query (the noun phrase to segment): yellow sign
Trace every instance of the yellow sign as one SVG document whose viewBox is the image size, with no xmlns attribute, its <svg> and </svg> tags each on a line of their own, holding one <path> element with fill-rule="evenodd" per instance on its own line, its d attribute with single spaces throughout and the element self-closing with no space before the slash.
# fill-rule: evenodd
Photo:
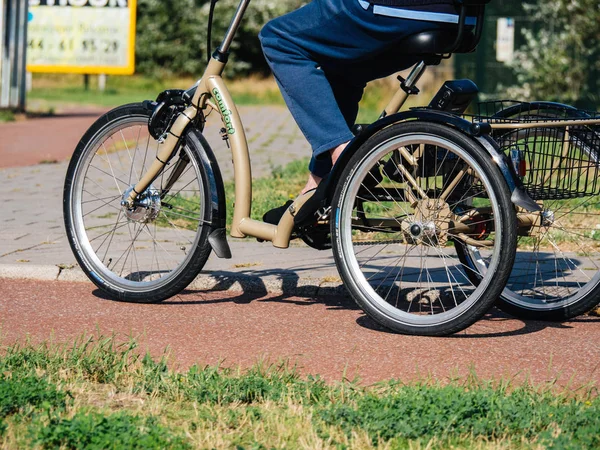
<svg viewBox="0 0 600 450">
<path fill-rule="evenodd" d="M 27 57 L 27 70 L 33 72 L 48 72 L 102 74 L 133 74 L 135 66 L 135 32 L 136 0 L 29 0 L 29 19 L 27 35 L 28 42 Z"/>
</svg>

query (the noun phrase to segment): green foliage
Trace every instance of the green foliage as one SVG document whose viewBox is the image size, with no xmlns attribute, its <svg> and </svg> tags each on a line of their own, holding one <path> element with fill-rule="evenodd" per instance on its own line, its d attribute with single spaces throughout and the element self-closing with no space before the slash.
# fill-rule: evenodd
<svg viewBox="0 0 600 450">
<path fill-rule="evenodd" d="M 137 61 L 136 66 L 138 72 L 157 77 L 174 75 L 185 76 L 200 76 L 206 62 L 206 32 L 209 14 L 209 3 L 204 1 L 196 2 L 192 0 L 139 0 L 138 7 L 136 54 Z M 268 74 L 269 69 L 264 59 L 258 38 L 259 31 L 267 21 L 297 8 L 302 4 L 302 0 L 288 0 L 274 2 L 270 0 L 253 0 L 249 6 L 231 48 L 231 59 L 226 68 L 228 76 L 235 77 L 253 73 Z M 212 52 L 223 37 L 240 0 L 220 0 L 216 7 L 213 24 L 213 39 Z M 195 6 L 202 3 L 201 7 Z"/>
<path fill-rule="evenodd" d="M 468 436 L 496 439 L 505 437 L 514 439 L 518 437 L 545 445 L 562 447 L 568 442 L 568 448 L 590 448 L 600 446 L 600 436 L 590 430 L 600 428 L 600 401 L 582 403 L 561 397 L 538 392 L 530 388 L 519 388 L 511 391 L 504 388 L 480 387 L 472 389 L 449 385 L 445 386 L 404 386 L 394 393 L 386 395 L 367 394 L 358 398 L 355 404 L 333 405 L 320 411 L 320 416 L 328 425 L 340 425 L 348 435 L 358 428 L 365 430 L 372 437 L 374 445 L 378 440 L 390 441 L 394 439 L 409 440 L 416 439 L 425 442 L 433 438 L 443 441 L 449 440 L 454 436 Z M 556 430 L 560 430 L 560 445 L 558 445 Z"/>
<path fill-rule="evenodd" d="M 271 176 L 267 176 L 259 178 L 253 179 L 252 188 L 252 206 L 251 217 L 257 220 L 261 219 L 264 213 L 269 210 L 283 205 L 287 200 L 295 198 L 299 194 L 307 179 L 308 175 L 308 166 L 309 160 L 306 158 L 291 162 L 285 166 L 279 166 L 273 167 Z M 233 181 L 225 182 L 225 190 L 227 202 L 227 223 L 230 225 L 233 217 L 233 207 L 235 190 Z"/>
<path fill-rule="evenodd" d="M 2 375 L 0 370 L 0 419 L 17 413 L 28 414 L 37 408 L 45 409 L 56 408 L 64 408 L 66 404 L 66 397 L 68 396 L 46 380 L 32 375 L 21 377 L 16 376 L 12 377 Z M 6 425 L 0 424 L 0 436 L 2 428 Z"/>
<path fill-rule="evenodd" d="M 34 443 L 39 444 L 42 448 L 91 449 L 173 449 L 186 449 L 191 447 L 182 437 L 175 435 L 158 423 L 157 419 L 153 417 L 144 418 L 132 415 L 126 412 L 119 412 L 107 415 L 100 413 L 85 413 L 79 412 L 71 418 L 57 417 L 51 417 L 47 423 L 40 420 L 34 422 L 30 429 L 30 434 Z"/>
<path fill-rule="evenodd" d="M 201 367 L 194 365 L 184 374 L 174 374 L 168 368 L 164 360 L 156 362 L 151 358 L 147 356 L 143 358 L 144 376 L 137 388 L 149 394 L 154 394 L 158 393 L 169 398 L 182 398 L 204 404 L 216 404 L 220 405 L 239 404 L 252 404 L 258 402 L 272 401 L 276 402 L 288 398 L 292 398 L 304 404 L 317 403 L 326 397 L 330 390 L 320 377 L 312 377 L 306 381 L 301 379 L 297 372 L 269 367 L 255 366 L 243 374 L 230 369 L 221 369 L 217 367 Z"/>
<path fill-rule="evenodd" d="M 544 1 L 525 5 L 526 11 L 536 23 L 542 24 L 539 28 L 524 30 L 526 44 L 517 52 L 513 67 L 517 73 L 518 85 L 510 89 L 510 94 L 527 100 L 549 100 L 577 104 L 592 108 L 597 107 L 600 100 L 598 93 L 598 76 L 600 72 L 600 11 L 597 0 L 559 0 L 550 2 Z"/>
<path fill-rule="evenodd" d="M 236 77 L 255 73 L 265 75 L 271 73 L 264 58 L 258 37 L 259 32 L 268 21 L 298 8 L 306 1 L 300 0 L 282 0 L 278 1 L 266 0 L 251 0 L 241 25 L 231 47 L 231 57 L 226 69 L 229 76 Z M 213 35 L 215 39 L 214 48 L 224 35 L 236 9 L 239 4 L 239 0 L 220 0 L 215 10 L 213 26 Z M 207 23 L 209 7 L 207 3 L 201 10 L 201 16 L 203 23 Z"/>
<path fill-rule="evenodd" d="M 193 367 L 187 374 L 190 398 L 202 403 L 215 403 L 224 405 L 233 403 L 250 404 L 259 402 L 272 401 L 276 402 L 281 401 L 285 398 L 292 398 L 303 403 L 312 403 L 320 401 L 327 390 L 322 379 L 314 379 L 309 383 L 302 381 L 296 372 L 264 371 L 256 367 L 238 376 L 232 376 L 228 374 L 224 374 L 213 368 L 199 370 Z"/>
<path fill-rule="evenodd" d="M 138 72 L 154 76 L 158 78 L 175 74 L 200 74 L 204 66 L 203 35 L 202 31 L 205 27 L 199 16 L 193 0 L 139 0 L 137 8 L 136 67 Z"/>
<path fill-rule="evenodd" d="M 0 110 L 0 123 L 5 122 L 10 122 L 15 121 L 15 116 L 13 112 L 9 110 Z"/>
<path fill-rule="evenodd" d="M 327 384 L 319 377 L 303 377 L 285 365 L 257 365 L 248 370 L 193 366 L 185 371 L 173 371 L 165 358 L 157 360 L 134 352 L 134 343 L 117 344 L 113 338 L 81 339 L 73 346 L 13 346 L 0 352 L 0 436 L 0 448 L 214 448 L 371 448 L 501 448 L 600 448 L 600 400 L 593 389 L 557 393 L 552 387 L 535 388 L 527 384 L 484 382 L 473 376 L 447 384 L 386 382 L 367 388 L 348 381 Z M 65 393 L 51 383 L 54 377 L 69 385 L 72 394 Z M 95 364 L 88 361 L 92 357 L 99 361 Z M 106 368 L 114 363 L 113 372 Z M 65 401 L 71 394 L 74 401 Z"/>
<path fill-rule="evenodd" d="M 96 339 L 89 337 L 76 340 L 70 347 L 53 346 L 42 344 L 36 347 L 27 345 L 23 347 L 18 345 L 8 348 L 0 360 L 0 373 L 9 372 L 15 377 L 19 376 L 28 377 L 39 371 L 54 375 L 62 371 L 74 372 L 77 376 L 95 382 L 102 383 L 115 382 L 125 367 L 129 366 L 136 361 L 137 355 L 132 353 L 138 344 L 132 341 L 125 343 L 117 344 L 112 337 Z"/>
</svg>

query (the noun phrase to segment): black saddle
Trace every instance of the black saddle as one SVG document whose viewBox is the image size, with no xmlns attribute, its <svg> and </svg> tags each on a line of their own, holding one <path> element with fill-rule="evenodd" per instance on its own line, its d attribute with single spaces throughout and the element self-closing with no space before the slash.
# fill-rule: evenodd
<svg viewBox="0 0 600 450">
<path fill-rule="evenodd" d="M 452 43 L 456 40 L 457 34 L 456 28 L 449 28 L 447 29 L 442 29 L 427 31 L 411 35 L 401 40 L 395 47 L 395 51 L 403 55 L 425 55 L 429 56 L 440 55 L 448 53 L 470 53 L 474 50 L 478 42 L 478 37 L 471 31 L 465 31 L 459 44 L 455 50 L 451 48 Z"/>
<path fill-rule="evenodd" d="M 459 10 L 458 22 L 456 26 L 450 25 L 433 30 L 411 35 L 401 40 L 395 47 L 396 51 L 403 55 L 420 56 L 431 59 L 439 58 L 454 53 L 469 53 L 474 51 L 481 38 L 483 27 L 485 7 L 491 0 L 454 0 Z M 466 25 L 467 16 L 476 17 L 475 27 Z"/>
</svg>

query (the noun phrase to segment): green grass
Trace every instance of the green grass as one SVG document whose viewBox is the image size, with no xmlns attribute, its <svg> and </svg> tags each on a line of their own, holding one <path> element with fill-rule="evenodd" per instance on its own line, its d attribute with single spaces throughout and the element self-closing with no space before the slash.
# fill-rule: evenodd
<svg viewBox="0 0 600 450">
<path fill-rule="evenodd" d="M 16 120 L 15 114 L 11 111 L 7 110 L 0 110 L 0 123 L 7 122 L 11 122 Z"/>
<path fill-rule="evenodd" d="M 52 106 L 64 104 L 71 104 L 94 105 L 109 107 L 150 99 L 155 99 L 160 92 L 166 89 L 187 89 L 195 83 L 195 79 L 169 79 L 159 80 L 136 75 L 131 77 L 115 76 L 108 77 L 104 92 L 98 90 L 96 77 L 92 76 L 89 91 L 84 88 L 82 75 L 64 75 L 60 77 L 46 74 L 41 75 L 35 74 L 32 91 L 28 93 L 28 100 Z M 274 80 L 269 79 L 228 80 L 227 84 L 235 101 L 239 105 L 285 105 Z"/>
<path fill-rule="evenodd" d="M 157 417 L 143 417 L 129 414 L 124 411 L 108 414 L 100 412 L 88 412 L 78 411 L 71 417 L 59 416 L 37 417 L 28 431 L 31 437 L 31 443 L 46 449 L 61 448 L 78 449 L 82 448 L 93 449 L 123 448 L 132 449 L 159 449 L 171 448 L 186 449 L 192 447 L 183 436 L 173 434 L 168 427 L 161 425 Z"/>
<path fill-rule="evenodd" d="M 34 74 L 33 89 L 28 94 L 28 101 L 42 101 L 50 105 L 63 104 L 75 104 L 96 105 L 108 107 L 155 98 L 158 93 L 167 88 L 168 82 L 135 76 L 129 77 L 112 76 L 108 77 L 105 92 L 97 90 L 97 78 L 92 76 L 89 90 L 85 90 L 82 75 L 62 75 Z M 175 87 L 188 88 L 191 84 L 186 85 L 176 83 Z"/>
<path fill-rule="evenodd" d="M 0 448 L 241 448 L 245 449 L 296 448 L 350 449 L 357 448 L 467 448 L 472 449 L 527 448 L 597 448 L 600 444 L 600 402 L 595 389 L 590 387 L 568 392 L 549 385 L 535 387 L 529 384 L 483 381 L 473 375 L 443 384 L 432 380 L 409 383 L 393 380 L 367 386 L 345 380 L 329 384 L 319 377 L 304 377 L 286 365 L 267 366 L 259 364 L 247 370 L 194 366 L 184 371 L 173 371 L 166 356 L 158 360 L 140 354 L 134 341 L 118 344 L 113 337 L 83 338 L 68 346 L 46 344 L 13 346 L 0 350 Z"/>
<path fill-rule="evenodd" d="M 251 218 L 258 220 L 262 219 L 263 214 L 269 210 L 283 205 L 287 200 L 295 198 L 304 186 L 308 177 L 308 168 L 309 160 L 306 158 L 290 162 L 284 166 L 277 166 L 272 168 L 272 175 L 253 179 L 252 190 L 252 205 Z M 233 205 L 235 197 L 234 192 L 234 185 L 233 181 L 225 182 L 225 188 L 227 203 L 227 222 L 229 226 L 232 222 L 233 216 Z"/>
<path fill-rule="evenodd" d="M 194 220 L 194 218 L 200 219 L 201 199 L 197 195 L 184 196 L 180 193 L 173 196 L 167 196 L 163 201 L 163 206 L 160 214 L 155 222 L 157 226 L 168 227 L 176 226 L 190 230 L 196 230 L 198 226 L 198 220 Z"/>
<path fill-rule="evenodd" d="M 308 167 L 309 159 L 304 159 L 293 161 L 284 166 L 277 166 L 272 168 L 271 175 L 253 179 L 252 194 L 253 201 L 251 217 L 257 220 L 262 219 L 263 214 L 270 209 L 283 205 L 287 200 L 292 199 L 300 192 L 308 177 Z M 172 197 L 168 196 L 164 201 L 173 208 L 163 208 L 155 223 L 159 226 L 169 227 L 173 225 L 195 231 L 199 222 L 191 218 L 198 216 L 201 200 L 196 196 L 184 197 L 180 195 Z M 229 229 L 233 220 L 233 207 L 235 199 L 235 187 L 233 181 L 227 181 L 225 186 L 227 213 L 227 229 Z M 188 217 L 183 217 L 180 213 L 183 209 Z"/>
<path fill-rule="evenodd" d="M 108 76 L 105 91 L 101 93 L 97 88 L 97 77 L 90 75 L 90 88 L 86 92 L 84 88 L 82 75 L 72 75 L 34 74 L 32 91 L 28 93 L 28 100 L 46 107 L 54 107 L 66 104 L 98 105 L 108 107 L 155 98 L 162 91 L 169 88 L 187 89 L 194 84 L 195 79 L 169 79 L 159 80 L 138 75 L 132 76 Z M 249 78 L 237 80 L 227 80 L 227 85 L 237 105 L 286 105 L 273 78 Z M 371 123 L 376 120 L 397 88 L 397 85 L 380 80 L 368 84 L 361 101 L 357 123 Z M 411 97 L 405 108 L 426 104 L 432 96 L 428 92 L 415 97 Z"/>
</svg>

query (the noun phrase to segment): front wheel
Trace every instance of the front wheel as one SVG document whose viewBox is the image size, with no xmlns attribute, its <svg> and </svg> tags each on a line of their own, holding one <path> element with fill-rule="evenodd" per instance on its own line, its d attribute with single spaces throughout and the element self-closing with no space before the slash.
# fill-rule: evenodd
<svg viewBox="0 0 600 450">
<path fill-rule="evenodd" d="M 69 243 L 81 268 L 98 287 L 115 299 L 134 302 L 157 302 L 177 294 L 191 282 L 204 265 L 211 251 L 207 240 L 210 216 L 210 186 L 200 158 L 190 142 L 184 139 L 164 170 L 137 199 L 133 208 L 122 207 L 121 203 L 156 158 L 159 143 L 149 135 L 147 123 L 151 112 L 141 104 L 130 104 L 116 108 L 98 119 L 86 133 L 78 145 L 71 160 L 65 182 L 63 203 L 65 224 Z"/>
<path fill-rule="evenodd" d="M 502 291 L 511 270 L 515 254 L 516 220 L 508 189 L 499 170 L 475 141 L 448 127 L 431 123 L 412 122 L 393 125 L 374 135 L 357 150 L 344 169 L 333 198 L 331 228 L 335 261 L 345 285 L 359 306 L 373 319 L 384 326 L 400 333 L 424 335 L 445 335 L 457 332 L 469 326 L 484 315 Z M 455 247 L 466 243 L 477 246 L 489 270 L 478 283 L 472 283 L 470 269 L 460 262 Z"/>
</svg>

